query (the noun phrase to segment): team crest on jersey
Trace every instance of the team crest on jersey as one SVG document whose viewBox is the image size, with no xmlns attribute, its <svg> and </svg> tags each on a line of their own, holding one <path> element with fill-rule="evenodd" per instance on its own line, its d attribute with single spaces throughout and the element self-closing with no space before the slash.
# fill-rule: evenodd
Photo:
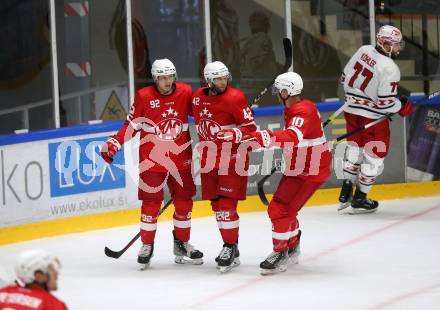
<svg viewBox="0 0 440 310">
<path fill-rule="evenodd" d="M 159 133 L 157 135 L 160 139 L 167 140 L 175 140 L 179 138 L 183 131 L 183 124 L 181 120 L 174 118 L 170 118 L 172 119 L 165 119 L 161 121 L 157 124 L 157 128 L 159 129 Z"/>
<path fill-rule="evenodd" d="M 164 119 L 157 124 L 158 132 L 157 136 L 161 139 L 166 140 L 175 140 L 179 138 L 183 131 L 183 122 L 179 119 L 177 119 L 178 112 L 170 107 L 161 115 Z"/>
<path fill-rule="evenodd" d="M 215 141 L 216 139 L 217 133 L 221 130 L 221 126 L 216 122 L 210 119 L 200 119 L 198 125 L 198 134 L 204 139 L 202 140 L 211 141 Z"/>
<path fill-rule="evenodd" d="M 199 120 L 198 125 L 198 134 L 204 139 L 202 140 L 211 141 L 215 141 L 216 139 L 217 133 L 221 130 L 221 126 L 216 122 L 210 119 L 212 117 L 212 113 L 205 107 L 200 113 L 200 117 L 204 117 Z"/>
</svg>

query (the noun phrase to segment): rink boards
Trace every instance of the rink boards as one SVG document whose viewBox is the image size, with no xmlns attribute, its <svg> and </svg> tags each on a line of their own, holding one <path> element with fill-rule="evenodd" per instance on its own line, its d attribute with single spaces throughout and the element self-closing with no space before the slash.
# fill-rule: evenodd
<svg viewBox="0 0 440 310">
<path fill-rule="evenodd" d="M 139 207 L 115 211 L 111 211 L 39 222 L 8 227 L 0 228 L 0 245 L 35 239 L 45 237 L 86 231 L 135 224 L 139 222 L 140 212 Z M 440 181 L 430 181 L 432 182 L 388 184 L 376 185 L 371 192 L 371 197 L 378 200 L 401 199 L 413 197 L 418 197 L 439 196 L 440 201 Z M 305 207 L 324 205 L 334 205 L 337 201 L 339 193 L 339 189 L 319 189 L 307 203 Z M 263 205 L 257 195 L 249 196 L 246 201 L 239 202 L 239 213 L 265 211 L 267 207 Z M 193 211 L 193 218 L 212 216 L 213 212 L 208 201 L 195 201 Z M 159 221 L 171 220 L 174 209 L 172 205 L 160 216 Z"/>
</svg>

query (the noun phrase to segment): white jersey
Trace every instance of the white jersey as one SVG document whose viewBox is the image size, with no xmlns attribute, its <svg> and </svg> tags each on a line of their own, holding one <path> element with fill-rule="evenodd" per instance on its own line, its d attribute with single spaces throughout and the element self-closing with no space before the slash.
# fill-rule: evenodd
<svg viewBox="0 0 440 310">
<path fill-rule="evenodd" d="M 366 45 L 359 48 L 357 52 L 352 57 L 345 67 L 341 82 L 343 83 L 347 104 L 343 111 L 373 119 L 379 118 L 390 113 L 395 113 L 399 111 L 401 107 L 401 101 L 396 98 L 400 76 L 400 70 L 394 61 L 390 58 L 378 52 L 374 46 L 370 45 Z"/>
</svg>

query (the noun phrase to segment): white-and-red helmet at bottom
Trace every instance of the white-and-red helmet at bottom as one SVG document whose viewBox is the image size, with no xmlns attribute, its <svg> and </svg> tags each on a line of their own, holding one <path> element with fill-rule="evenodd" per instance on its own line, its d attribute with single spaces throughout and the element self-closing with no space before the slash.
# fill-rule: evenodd
<svg viewBox="0 0 440 310">
<path fill-rule="evenodd" d="M 61 268 L 59 260 L 55 257 L 49 254 L 43 250 L 35 249 L 37 250 L 31 250 L 21 253 L 17 261 L 15 268 L 16 275 L 21 285 L 32 283 L 35 279 L 35 272 L 40 271 L 47 274 L 50 266 L 58 271 Z"/>
</svg>

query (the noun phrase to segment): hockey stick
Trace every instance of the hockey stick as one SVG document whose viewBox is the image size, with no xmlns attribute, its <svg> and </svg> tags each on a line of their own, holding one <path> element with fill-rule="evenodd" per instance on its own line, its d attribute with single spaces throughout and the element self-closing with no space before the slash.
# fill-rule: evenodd
<svg viewBox="0 0 440 310">
<path fill-rule="evenodd" d="M 257 182 L 257 189 L 259 197 L 262 203 L 267 206 L 269 203 L 269 202 L 264 191 L 264 185 L 265 181 L 273 175 L 278 169 L 277 165 L 276 167 L 275 165 L 271 170 L 270 174 L 267 175 L 262 178 L 261 180 Z"/>
<path fill-rule="evenodd" d="M 124 248 L 119 251 L 114 251 L 110 249 L 107 247 L 105 247 L 105 251 L 104 251 L 106 256 L 117 259 L 118 258 L 124 253 L 125 253 L 127 249 L 131 247 L 134 242 L 140 237 L 140 232 L 138 232 L 129 242 Z M 157 215 L 157 218 L 170 206 L 174 199 L 170 198 L 159 211 Z M 194 174 L 194 178 L 198 176 L 200 174 L 200 170 L 199 170 Z"/>
<path fill-rule="evenodd" d="M 126 252 L 128 248 L 130 248 L 135 241 L 140 237 L 140 231 L 135 235 L 137 236 L 133 237 L 125 247 L 119 251 L 114 251 L 109 248 L 106 246 L 104 251 L 106 256 L 117 259 Z M 169 206 L 172 202 L 172 198 L 170 198 L 160 210 L 158 213 L 157 217 L 159 217 Z"/>
<path fill-rule="evenodd" d="M 284 38 L 283 41 L 283 45 L 285 57 L 285 62 L 282 69 L 279 74 L 281 74 L 288 71 L 292 64 L 293 53 L 292 44 L 291 40 L 288 38 Z M 272 86 L 275 81 L 275 80 L 278 75 L 274 77 L 268 85 L 253 99 L 251 106 L 252 108 L 258 102 L 262 99 L 263 96 L 267 93 L 268 89 Z"/>
<path fill-rule="evenodd" d="M 398 112 L 394 112 L 387 115 L 385 115 L 379 118 L 374 121 L 362 126 L 355 129 L 354 130 L 332 140 L 338 142 L 348 137 L 366 129 L 370 128 L 379 123 L 385 120 L 390 118 L 394 115 L 398 114 Z M 415 104 L 413 105 L 419 105 L 424 102 L 428 101 L 437 96 L 440 95 L 440 90 L 437 91 L 432 93 L 431 94 L 424 97 L 418 101 L 413 103 Z"/>
<path fill-rule="evenodd" d="M 327 126 L 328 124 L 332 122 L 342 113 L 348 102 L 349 101 L 345 101 L 343 105 L 331 115 L 329 117 L 324 123 L 323 121 L 323 128 Z"/>
<path fill-rule="evenodd" d="M 288 71 L 292 64 L 293 56 L 293 52 L 292 43 L 289 38 L 283 38 L 283 44 L 285 56 L 285 62 L 282 69 L 279 74 L 281 74 Z M 264 194 L 263 185 L 266 180 L 275 172 L 277 168 L 273 167 L 270 174 L 264 177 L 257 183 L 257 187 L 258 193 L 261 199 L 265 205 L 268 205 L 268 202 Z M 255 106 L 257 102 L 259 102 L 273 84 L 276 78 L 275 76 L 271 81 L 253 100 L 251 107 Z M 263 193 L 263 195 L 261 194 L 259 193 Z"/>
<path fill-rule="evenodd" d="M 332 140 L 331 142 L 338 142 L 363 130 L 370 128 L 384 120 L 389 118 L 399 112 L 395 112 L 384 116 L 370 123 L 355 129 L 354 130 Z M 257 183 L 258 191 L 259 196 L 264 205 L 268 205 L 268 200 L 264 191 L 263 186 L 265 182 L 271 175 L 277 171 L 277 167 L 273 167 L 270 174 L 265 176 Z M 421 105 L 420 104 L 430 100 L 436 96 L 440 95 L 440 89 L 422 98 L 413 104 Z M 323 128 L 329 123 L 333 121 L 337 116 L 337 115 L 341 113 L 345 104 L 339 108 L 336 112 L 331 115 L 327 121 L 323 123 Z"/>
</svg>

